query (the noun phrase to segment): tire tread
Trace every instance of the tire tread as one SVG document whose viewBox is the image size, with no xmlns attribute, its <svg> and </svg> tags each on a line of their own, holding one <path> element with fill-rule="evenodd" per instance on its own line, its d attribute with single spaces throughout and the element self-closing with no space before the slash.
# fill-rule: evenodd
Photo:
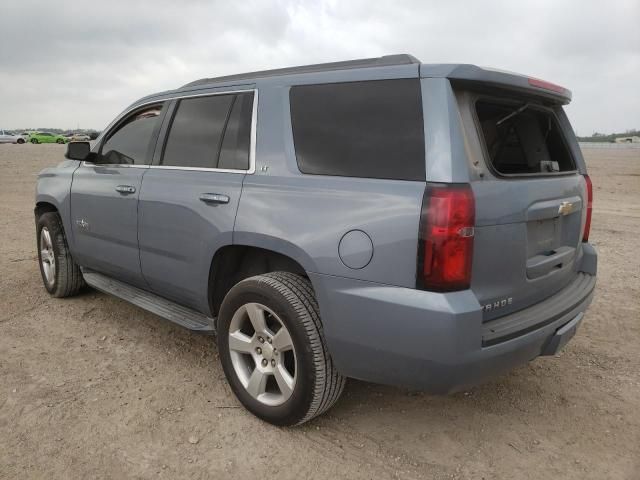
<svg viewBox="0 0 640 480">
<path fill-rule="evenodd" d="M 298 318 L 306 332 L 313 355 L 315 370 L 315 382 L 312 400 L 307 411 L 296 424 L 302 424 L 323 413 L 333 406 L 339 398 L 346 383 L 346 378 L 339 373 L 335 367 L 328 350 L 322 327 L 318 306 L 312 286 L 309 280 L 299 275 L 287 272 L 274 272 L 252 277 L 253 280 L 266 283 L 284 296 L 298 314 Z"/>
<path fill-rule="evenodd" d="M 54 212 L 46 212 L 39 218 L 39 222 L 48 224 L 52 240 L 56 245 L 57 249 L 56 258 L 56 280 L 53 291 L 49 291 L 51 295 L 57 298 L 62 298 L 76 295 L 85 285 L 82 273 L 79 267 L 74 261 L 69 250 L 63 226 L 59 214 Z M 37 232 L 39 243 L 39 228 Z"/>
</svg>

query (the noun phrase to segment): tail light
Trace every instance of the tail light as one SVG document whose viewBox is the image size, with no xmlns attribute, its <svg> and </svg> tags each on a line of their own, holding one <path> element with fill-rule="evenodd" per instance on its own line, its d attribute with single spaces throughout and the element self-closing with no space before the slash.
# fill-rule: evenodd
<svg viewBox="0 0 640 480">
<path fill-rule="evenodd" d="M 449 291 L 469 289 L 471 278 L 475 217 L 475 203 L 472 190 L 468 184 L 428 184 L 423 201 L 420 225 L 417 276 L 417 288 L 435 291 Z"/>
<path fill-rule="evenodd" d="M 565 88 L 559 85 L 543 80 L 535 78 L 528 78 L 529 85 L 539 88 L 555 92 L 562 94 L 566 92 Z"/>
<path fill-rule="evenodd" d="M 588 242 L 590 230 L 592 215 L 593 192 L 592 183 L 589 176 L 585 174 L 584 177 L 586 183 L 587 195 L 587 202 L 586 211 L 587 211 L 585 224 L 584 228 L 582 242 Z"/>
</svg>

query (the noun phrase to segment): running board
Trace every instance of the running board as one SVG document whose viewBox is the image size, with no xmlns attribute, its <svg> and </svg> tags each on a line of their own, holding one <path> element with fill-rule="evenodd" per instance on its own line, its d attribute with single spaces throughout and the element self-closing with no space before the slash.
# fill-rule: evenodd
<svg viewBox="0 0 640 480">
<path fill-rule="evenodd" d="M 86 283 L 97 290 L 108 293 L 188 329 L 194 331 L 211 334 L 215 334 L 215 323 L 213 319 L 196 311 L 178 304 L 159 296 L 101 274 L 86 269 L 82 269 L 84 279 Z"/>
</svg>

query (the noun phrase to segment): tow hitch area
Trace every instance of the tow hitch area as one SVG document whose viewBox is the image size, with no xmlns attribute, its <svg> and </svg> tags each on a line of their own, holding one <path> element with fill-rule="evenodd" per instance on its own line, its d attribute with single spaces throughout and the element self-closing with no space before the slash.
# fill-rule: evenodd
<svg viewBox="0 0 640 480">
<path fill-rule="evenodd" d="M 569 322 L 558 329 L 543 348 L 541 354 L 543 356 L 547 356 L 554 355 L 560 351 L 569 341 L 575 334 L 585 314 L 581 312 Z"/>
</svg>

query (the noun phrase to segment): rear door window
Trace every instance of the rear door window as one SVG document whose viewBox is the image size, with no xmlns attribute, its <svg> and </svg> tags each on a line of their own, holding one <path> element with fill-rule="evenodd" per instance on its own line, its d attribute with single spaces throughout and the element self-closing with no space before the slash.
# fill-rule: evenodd
<svg viewBox="0 0 640 480">
<path fill-rule="evenodd" d="M 235 100 L 232 106 L 220 151 L 218 165 L 218 169 L 249 170 L 249 159 L 253 101 L 253 93 L 244 93 L 235 96 Z"/>
<path fill-rule="evenodd" d="M 297 162 L 301 172 L 309 174 L 425 181 L 425 169 L 424 134 L 420 84 L 419 79 L 396 79 L 372 81 L 295 86 L 290 89 L 291 117 Z"/>
<path fill-rule="evenodd" d="M 490 165 L 499 175 L 540 175 L 574 171 L 576 167 L 572 157 L 564 141 L 563 133 L 553 113 L 547 110 L 527 104 L 509 104 L 480 99 L 476 104 L 476 113 L 486 148 Z"/>
<path fill-rule="evenodd" d="M 253 93 L 240 93 L 187 98 L 180 100 L 177 106 L 167 138 L 161 165 L 194 168 L 215 168 L 239 170 L 247 170 L 249 166 L 249 159 L 251 119 L 253 100 Z"/>
</svg>

